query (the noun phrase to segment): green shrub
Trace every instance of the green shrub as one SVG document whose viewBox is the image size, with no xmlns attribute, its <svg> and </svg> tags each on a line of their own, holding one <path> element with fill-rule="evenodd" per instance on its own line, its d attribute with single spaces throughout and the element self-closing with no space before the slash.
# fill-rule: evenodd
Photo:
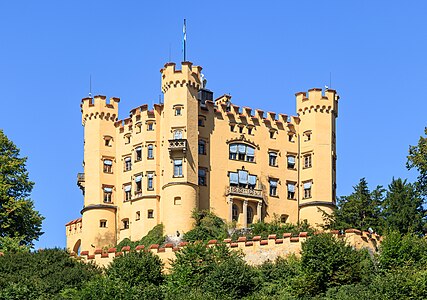
<svg viewBox="0 0 427 300">
<path fill-rule="evenodd" d="M 135 247 L 139 245 L 143 245 L 147 247 L 153 244 L 158 244 L 160 245 L 164 243 L 165 239 L 165 237 L 163 233 L 164 232 L 164 228 L 163 224 L 159 224 L 155 226 L 147 233 L 147 235 L 143 237 L 138 241 L 133 242 L 129 239 L 127 238 L 123 239 L 120 243 L 116 245 L 117 250 L 120 251 L 125 246 L 130 246 L 132 250 L 136 248 Z"/>
<path fill-rule="evenodd" d="M 184 240 L 191 242 L 198 241 L 208 241 L 214 239 L 221 241 L 227 237 L 227 227 L 224 221 L 213 213 L 208 210 L 196 211 L 196 210 L 192 212 L 192 217 L 194 220 L 194 228 L 186 233 L 184 235 Z"/>
</svg>

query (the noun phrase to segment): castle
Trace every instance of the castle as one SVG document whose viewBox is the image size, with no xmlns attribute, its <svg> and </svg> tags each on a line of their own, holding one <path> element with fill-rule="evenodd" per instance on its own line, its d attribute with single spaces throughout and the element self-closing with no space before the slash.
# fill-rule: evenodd
<svg viewBox="0 0 427 300">
<path fill-rule="evenodd" d="M 298 223 L 306 219 L 313 227 L 322 224 L 322 210 L 330 213 L 335 205 L 336 175 L 336 122 L 339 96 L 333 89 L 314 89 L 296 94 L 297 117 L 233 105 L 229 95 L 224 95 L 214 100 L 212 92 L 206 88 L 202 68 L 189 62 L 182 62 L 180 70 L 172 63 L 167 63 L 161 71 L 163 103 L 154 105 L 152 110 L 146 105 L 131 109 L 129 118 L 118 120 L 119 98 L 111 98 L 108 102 L 105 96 L 96 96 L 82 99 L 81 108 L 84 131 L 84 173 L 79 173 L 77 181 L 84 194 L 84 205 L 81 211 L 82 217 L 66 224 L 67 249 L 76 253 L 81 249 L 87 250 L 115 245 L 123 239 L 138 240 L 157 224 L 162 223 L 168 236 L 179 236 L 191 229 L 193 224 L 191 216 L 193 210 L 209 209 L 228 222 L 235 221 L 238 227 L 248 227 L 252 222 L 269 221 L 278 216 L 282 222 Z"/>
</svg>

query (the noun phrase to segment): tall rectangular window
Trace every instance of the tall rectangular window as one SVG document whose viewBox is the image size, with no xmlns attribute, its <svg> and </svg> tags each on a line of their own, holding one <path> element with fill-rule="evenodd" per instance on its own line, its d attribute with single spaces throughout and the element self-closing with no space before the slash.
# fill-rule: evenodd
<svg viewBox="0 0 427 300">
<path fill-rule="evenodd" d="M 127 201 L 131 200 L 132 197 L 131 192 L 131 184 L 127 184 L 129 185 L 124 186 L 125 197 L 125 201 Z"/>
<path fill-rule="evenodd" d="M 277 153 L 275 152 L 269 152 L 269 165 L 272 166 L 277 166 Z"/>
<path fill-rule="evenodd" d="M 312 158 L 311 154 L 306 154 L 308 155 L 304 155 L 304 168 L 308 168 L 312 167 Z"/>
<path fill-rule="evenodd" d="M 103 188 L 104 196 L 104 202 L 107 203 L 111 203 L 112 201 L 112 195 L 113 189 L 110 187 L 105 187 Z"/>
<path fill-rule="evenodd" d="M 142 175 L 137 175 L 135 178 L 136 193 L 140 193 L 142 189 Z"/>
<path fill-rule="evenodd" d="M 198 154 L 205 155 L 206 153 L 206 142 L 203 140 L 199 140 L 198 145 Z"/>
<path fill-rule="evenodd" d="M 112 173 L 112 160 L 106 159 L 104 159 L 103 169 L 104 173 Z"/>
<path fill-rule="evenodd" d="M 310 198 L 312 197 L 311 190 L 312 186 L 312 182 L 310 181 L 311 182 L 306 182 L 303 184 L 304 190 L 304 199 Z"/>
<path fill-rule="evenodd" d="M 198 172 L 198 184 L 202 186 L 206 186 L 207 185 L 206 174 L 206 170 L 204 169 L 199 169 Z"/>
<path fill-rule="evenodd" d="M 125 166 L 124 166 L 125 171 L 130 171 L 132 167 L 131 157 L 127 157 L 123 160 L 125 161 Z"/>
<path fill-rule="evenodd" d="M 136 148 L 135 151 L 135 160 L 137 161 L 141 161 L 142 159 L 142 146 L 141 148 L 140 146 Z"/>
<path fill-rule="evenodd" d="M 153 131 L 154 129 L 154 123 L 153 122 L 149 122 L 148 124 L 147 122 L 147 131 Z"/>
<path fill-rule="evenodd" d="M 269 192 L 270 196 L 277 196 L 277 186 L 278 180 L 276 179 L 270 179 L 269 182 Z"/>
<path fill-rule="evenodd" d="M 148 159 L 152 159 L 154 158 L 153 151 L 153 146 L 151 143 L 149 146 L 148 144 L 148 148 L 147 152 L 148 151 L 147 153 Z"/>
<path fill-rule="evenodd" d="M 181 177 L 183 176 L 182 163 L 182 159 L 175 159 L 174 162 L 174 177 Z"/>
<path fill-rule="evenodd" d="M 287 198 L 290 199 L 295 199 L 295 183 L 288 183 L 287 185 L 288 193 Z"/>
<path fill-rule="evenodd" d="M 148 190 L 152 190 L 154 189 L 153 186 L 153 180 L 154 174 L 152 173 L 148 173 L 147 176 L 147 188 Z"/>
<path fill-rule="evenodd" d="M 287 168 L 290 169 L 295 169 L 295 156 L 293 155 L 288 155 L 287 158 Z"/>
</svg>

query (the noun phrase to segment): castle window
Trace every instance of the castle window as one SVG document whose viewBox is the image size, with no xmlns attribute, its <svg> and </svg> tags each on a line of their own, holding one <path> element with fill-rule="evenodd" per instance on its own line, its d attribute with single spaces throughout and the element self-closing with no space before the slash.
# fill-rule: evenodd
<svg viewBox="0 0 427 300">
<path fill-rule="evenodd" d="M 294 142 L 294 134 L 292 133 L 290 134 L 288 134 L 288 141 L 290 142 Z"/>
<path fill-rule="evenodd" d="M 112 201 L 112 193 L 113 189 L 110 187 L 104 187 L 103 189 L 104 202 L 107 203 L 111 203 Z"/>
<path fill-rule="evenodd" d="M 309 182 L 305 182 L 303 185 L 304 189 L 304 199 L 310 198 L 312 197 L 311 192 L 312 183 L 310 180 Z"/>
<path fill-rule="evenodd" d="M 154 174 L 152 173 L 148 173 L 147 176 L 147 190 L 153 190 L 154 188 L 153 189 L 153 184 Z"/>
<path fill-rule="evenodd" d="M 154 129 L 154 123 L 152 122 L 148 122 L 147 125 L 147 131 L 153 131 Z"/>
<path fill-rule="evenodd" d="M 129 229 L 129 219 L 123 219 L 122 222 L 122 229 Z"/>
<path fill-rule="evenodd" d="M 287 199 L 295 199 L 295 183 L 288 183 L 287 186 L 288 193 L 287 195 Z"/>
<path fill-rule="evenodd" d="M 247 224 L 249 225 L 253 223 L 253 217 L 254 215 L 252 207 L 248 206 L 247 209 Z"/>
<path fill-rule="evenodd" d="M 270 139 L 274 139 L 275 137 L 275 130 L 274 132 L 273 130 L 269 132 L 270 138 Z"/>
<path fill-rule="evenodd" d="M 203 116 L 199 116 L 198 121 L 198 126 L 203 127 L 204 127 L 204 125 L 205 117 Z"/>
<path fill-rule="evenodd" d="M 244 170 L 238 170 L 238 172 L 229 172 L 229 182 L 230 186 L 235 186 L 246 187 L 251 189 L 255 188 L 257 180 L 257 176 L 248 174 L 248 172 Z"/>
<path fill-rule="evenodd" d="M 198 184 L 202 186 L 206 186 L 207 185 L 206 174 L 206 170 L 204 169 L 199 169 L 198 172 Z"/>
<path fill-rule="evenodd" d="M 252 129 L 253 130 L 251 127 L 248 127 L 247 130 L 249 135 L 253 134 L 252 133 Z"/>
<path fill-rule="evenodd" d="M 206 142 L 203 140 L 199 140 L 198 145 L 198 154 L 205 155 L 206 153 Z"/>
<path fill-rule="evenodd" d="M 106 159 L 104 159 L 103 164 L 103 169 L 104 173 L 112 173 L 112 160 Z"/>
<path fill-rule="evenodd" d="M 272 196 L 277 196 L 277 188 L 278 180 L 276 179 L 270 179 L 269 182 L 269 195 Z"/>
<path fill-rule="evenodd" d="M 310 154 L 306 154 L 308 155 L 304 155 L 304 168 L 308 168 L 312 167 L 312 155 Z"/>
<path fill-rule="evenodd" d="M 125 201 L 127 201 L 131 200 L 132 196 L 131 195 L 131 184 L 127 184 L 129 185 L 125 185 L 124 188 L 125 197 Z"/>
<path fill-rule="evenodd" d="M 277 152 L 269 152 L 269 165 L 272 166 L 277 166 Z"/>
<path fill-rule="evenodd" d="M 239 160 L 251 162 L 254 162 L 255 148 L 252 147 L 248 145 L 243 144 L 239 144 L 235 143 L 237 144 L 230 144 L 229 149 L 229 158 L 233 160 Z"/>
<path fill-rule="evenodd" d="M 149 145 L 148 146 L 148 151 L 147 153 L 148 159 L 152 159 L 154 158 L 153 153 L 153 145 L 151 144 Z"/>
<path fill-rule="evenodd" d="M 182 114 L 182 107 L 178 107 L 180 106 L 176 107 L 175 108 L 175 116 L 181 116 Z"/>
<path fill-rule="evenodd" d="M 183 177 L 182 163 L 182 159 L 175 159 L 174 162 L 174 171 L 173 176 L 176 177 Z"/>
<path fill-rule="evenodd" d="M 137 161 L 141 161 L 142 159 L 142 147 L 140 146 L 136 148 L 135 151 L 135 160 Z"/>
<path fill-rule="evenodd" d="M 181 205 L 181 197 L 175 197 L 174 200 L 174 205 Z"/>
<path fill-rule="evenodd" d="M 242 135 L 244 127 L 243 126 L 239 126 L 239 133 L 241 133 Z"/>
<path fill-rule="evenodd" d="M 289 216 L 290 215 L 284 214 L 283 213 L 280 217 L 280 222 L 282 223 L 286 223 Z"/>
<path fill-rule="evenodd" d="M 174 133 L 174 138 L 175 140 L 180 139 L 184 138 L 183 137 L 182 130 L 175 130 Z"/>
<path fill-rule="evenodd" d="M 131 134 L 127 135 L 123 138 L 125 138 L 125 144 L 130 144 L 131 140 L 131 135 L 129 135 Z"/>
<path fill-rule="evenodd" d="M 149 219 L 153 219 L 154 217 L 154 211 L 151 209 L 147 211 L 147 218 Z"/>
<path fill-rule="evenodd" d="M 141 193 L 142 189 L 142 174 L 135 176 L 136 193 Z"/>
<path fill-rule="evenodd" d="M 305 136 L 305 140 L 304 141 L 306 142 L 311 140 L 311 136 L 312 132 L 309 130 L 310 131 L 305 131 L 303 135 Z"/>
<path fill-rule="evenodd" d="M 137 123 L 139 124 L 136 124 L 135 128 L 135 132 L 137 133 L 141 133 L 141 123 Z"/>
<path fill-rule="evenodd" d="M 125 163 L 124 167 L 124 171 L 130 171 L 132 167 L 131 157 L 126 157 L 124 160 Z"/>
<path fill-rule="evenodd" d="M 137 211 L 136 214 L 135 219 L 136 221 L 140 220 L 140 211 Z"/>
<path fill-rule="evenodd" d="M 100 220 L 100 228 L 106 228 L 107 226 L 107 220 Z"/>
<path fill-rule="evenodd" d="M 234 124 L 230 124 L 230 131 L 233 132 L 234 132 L 235 125 Z"/>
<path fill-rule="evenodd" d="M 295 169 L 295 156 L 293 155 L 288 155 L 287 158 L 287 168 L 290 169 Z"/>
<path fill-rule="evenodd" d="M 112 137 L 108 136 L 104 136 L 104 140 L 105 146 L 110 147 L 111 147 L 112 143 Z"/>
<path fill-rule="evenodd" d="M 236 222 L 238 221 L 239 211 L 239 210 L 236 204 L 233 204 L 232 207 L 232 221 L 236 221 Z"/>
</svg>

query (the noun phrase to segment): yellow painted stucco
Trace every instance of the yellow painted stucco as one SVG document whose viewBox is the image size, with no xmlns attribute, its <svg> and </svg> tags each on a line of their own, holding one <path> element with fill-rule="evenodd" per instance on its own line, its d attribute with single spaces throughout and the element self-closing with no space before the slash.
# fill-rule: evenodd
<svg viewBox="0 0 427 300">
<path fill-rule="evenodd" d="M 154 105 L 151 111 L 146 104 L 131 110 L 129 119 L 117 120 L 120 99 L 112 98 L 107 102 L 105 95 L 82 99 L 81 107 L 84 130 L 84 172 L 79 175 L 78 184 L 84 192 L 84 205 L 81 218 L 66 224 L 67 248 L 74 251 L 79 247 L 86 250 L 111 246 L 126 238 L 138 240 L 157 224 L 164 223 L 166 235 L 180 235 L 192 228 L 191 212 L 195 209 L 209 209 L 229 223 L 234 218 L 239 227 L 247 227 L 249 223 L 261 220 L 270 221 L 276 217 L 285 222 L 295 223 L 306 220 L 313 226 L 318 226 L 323 222 L 321 209 L 329 213 L 335 204 L 336 170 L 335 122 L 338 111 L 338 96 L 334 90 L 313 89 L 296 94 L 297 117 L 236 106 L 231 103 L 231 96 L 225 95 L 211 101 L 200 100 L 199 91 L 205 91 L 202 81 L 201 68 L 184 61 L 179 70 L 174 63 L 167 63 L 161 71 L 162 81 L 161 86 L 164 97 L 163 103 Z M 294 185 L 295 193 L 293 199 L 288 199 L 289 185 Z M 288 156 L 295 156 L 294 168 L 288 168 Z M 199 170 L 204 170 L 206 175 L 204 184 L 200 184 Z M 236 172 L 239 183 L 235 185 L 229 182 Z M 272 195 L 270 189 L 277 182 L 276 194 Z M 271 166 L 270 154 L 276 156 L 275 164 Z M 130 199 L 126 200 L 126 191 L 131 185 Z M 143 189 L 136 191 L 139 179 Z M 182 172 L 176 166 L 181 160 Z M 205 152 L 200 145 L 202 140 L 205 146 Z M 151 179 L 152 189 L 147 187 Z M 237 146 L 239 153 L 234 153 Z M 130 158 L 130 164 L 125 161 Z"/>
</svg>

